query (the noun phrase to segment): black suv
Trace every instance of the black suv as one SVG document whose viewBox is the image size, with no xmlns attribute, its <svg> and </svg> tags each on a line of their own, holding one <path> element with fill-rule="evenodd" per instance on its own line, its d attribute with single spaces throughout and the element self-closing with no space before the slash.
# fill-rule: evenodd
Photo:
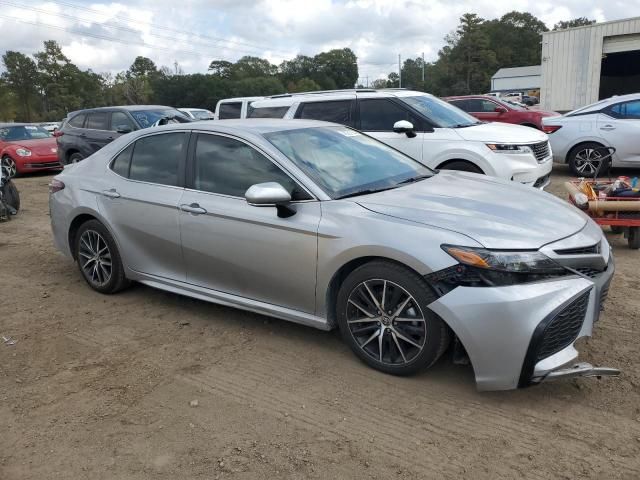
<svg viewBox="0 0 640 480">
<path fill-rule="evenodd" d="M 140 129 L 175 122 L 186 123 L 192 121 L 181 112 L 171 107 L 147 105 L 104 107 L 76 111 L 69 113 L 62 126 L 54 134 L 57 140 L 59 161 L 63 164 L 75 163 L 89 156 L 123 134 Z"/>
</svg>

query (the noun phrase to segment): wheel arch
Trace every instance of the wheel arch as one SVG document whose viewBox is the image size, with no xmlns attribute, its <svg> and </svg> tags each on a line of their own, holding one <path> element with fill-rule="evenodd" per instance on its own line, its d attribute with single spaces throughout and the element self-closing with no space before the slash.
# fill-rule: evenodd
<svg viewBox="0 0 640 480">
<path fill-rule="evenodd" d="M 567 153 L 563 163 L 568 164 L 573 153 L 580 147 L 586 144 L 593 143 L 599 144 L 602 147 L 607 147 L 604 142 L 600 139 L 581 139 L 580 141 L 567 150 Z"/>
<path fill-rule="evenodd" d="M 93 220 L 98 221 L 104 225 L 104 224 L 97 216 L 87 213 L 79 213 L 71 222 L 69 226 L 68 233 L 68 237 L 69 251 L 75 261 L 77 252 L 75 251 L 76 239 L 77 233 L 81 226 L 88 221 Z"/>
<path fill-rule="evenodd" d="M 452 158 L 441 162 L 435 169 L 441 169 L 452 163 L 457 162 L 461 162 L 466 163 L 480 170 L 482 174 L 486 175 L 487 174 L 484 168 L 476 162 L 472 160 L 465 158 Z"/>
</svg>

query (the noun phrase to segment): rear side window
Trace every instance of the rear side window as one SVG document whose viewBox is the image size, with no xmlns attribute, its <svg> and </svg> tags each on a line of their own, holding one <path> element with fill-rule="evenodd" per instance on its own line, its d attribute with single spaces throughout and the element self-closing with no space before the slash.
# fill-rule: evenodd
<svg viewBox="0 0 640 480">
<path fill-rule="evenodd" d="M 616 118 L 625 119 L 640 119 L 640 99 L 635 101 L 625 102 L 613 105 L 610 109 L 611 115 Z"/>
<path fill-rule="evenodd" d="M 318 120 L 332 122 L 352 126 L 353 121 L 351 113 L 352 109 L 352 100 L 345 100 L 343 101 L 311 102 L 301 104 L 294 118 Z"/>
<path fill-rule="evenodd" d="M 96 112 L 88 114 L 88 117 L 85 128 L 89 129 L 102 130 L 108 130 L 108 113 L 104 112 Z"/>
<path fill-rule="evenodd" d="M 241 112 L 242 104 L 241 102 L 225 103 L 220 104 L 218 119 L 239 119 L 241 116 Z"/>
<path fill-rule="evenodd" d="M 68 121 L 68 124 L 76 128 L 82 128 L 85 120 L 86 116 L 85 114 L 78 114 Z"/>
<path fill-rule="evenodd" d="M 123 177 L 127 178 L 129 175 L 129 169 L 131 157 L 133 150 L 134 146 L 135 145 L 131 144 L 116 157 L 111 164 L 110 168 L 117 174 Z"/>
<path fill-rule="evenodd" d="M 127 128 L 131 131 L 135 130 L 135 126 L 133 122 L 128 115 L 123 112 L 113 112 L 111 115 L 111 130 L 116 131 L 121 130 Z"/>
<path fill-rule="evenodd" d="M 270 107 L 254 108 L 249 105 L 247 116 L 249 118 L 283 118 L 287 112 L 289 108 L 288 106 L 280 107 Z"/>
<path fill-rule="evenodd" d="M 397 121 L 404 120 L 411 121 L 417 129 L 415 116 L 411 114 L 408 110 L 388 100 L 382 99 L 364 99 L 359 101 L 361 131 L 393 131 L 393 126 Z"/>
<path fill-rule="evenodd" d="M 136 141 L 131 161 L 129 179 L 159 184 L 177 186 L 180 164 L 184 156 L 187 134 L 182 132 L 160 134 L 142 138 Z"/>
</svg>

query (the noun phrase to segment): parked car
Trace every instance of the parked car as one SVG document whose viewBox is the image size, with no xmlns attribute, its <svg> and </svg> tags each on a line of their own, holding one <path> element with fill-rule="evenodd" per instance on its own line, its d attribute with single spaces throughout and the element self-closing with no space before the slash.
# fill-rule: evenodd
<svg viewBox="0 0 640 480">
<path fill-rule="evenodd" d="M 568 113 L 563 116 L 543 119 L 543 130 L 548 133 L 553 148 L 554 160 L 560 163 L 568 163 L 573 173 L 582 177 L 592 177 L 596 172 L 602 156 L 606 153 L 602 147 L 614 147 L 616 150 L 612 158 L 612 167 L 640 167 L 640 93 L 608 98 Z"/>
<path fill-rule="evenodd" d="M 494 97 L 480 95 L 475 96 L 459 96 L 445 97 L 444 100 L 483 121 L 510 123 L 531 127 L 542 130 L 542 118 L 552 116 L 559 116 L 559 113 L 539 110 L 530 110 L 524 106 L 520 105 Z"/>
<path fill-rule="evenodd" d="M 194 120 L 212 120 L 215 118 L 215 114 L 207 109 L 195 108 L 178 108 L 179 111 L 186 115 L 190 118 Z"/>
<path fill-rule="evenodd" d="M 91 155 L 121 135 L 134 131 L 170 122 L 184 123 L 193 121 L 180 111 L 171 107 L 146 105 L 103 107 L 76 111 L 69 113 L 60 129 L 56 131 L 54 135 L 57 141 L 59 161 L 64 165 L 77 162 Z"/>
<path fill-rule="evenodd" d="M 539 98 L 535 96 L 523 95 L 521 101 L 524 105 L 529 106 L 533 106 L 539 104 Z"/>
<path fill-rule="evenodd" d="M 60 170 L 62 166 L 58 160 L 56 141 L 46 129 L 36 125 L 21 123 L 11 123 L 7 124 L 0 124 L 0 164 L 10 176 L 44 170 Z"/>
<path fill-rule="evenodd" d="M 263 117 L 281 117 L 287 119 L 310 119 L 336 122 L 359 129 L 401 151 L 431 168 L 470 171 L 515 181 L 542 189 L 548 184 L 552 165 L 547 136 L 541 132 L 515 125 L 483 123 L 459 109 L 431 95 L 421 92 L 399 89 L 358 89 L 336 91 L 278 95 L 251 102 L 252 115 Z"/>
<path fill-rule="evenodd" d="M 351 128 L 315 121 L 245 120 L 169 126 L 138 131 L 119 139 L 95 154 L 90 161 L 72 165 L 50 182 L 50 212 L 56 247 L 76 261 L 81 274 L 93 290 L 112 294 L 126 287 L 130 281 L 327 330 L 337 326 L 354 353 L 371 367 L 392 374 L 410 374 L 434 364 L 456 336 L 458 348 L 468 353 L 479 389 L 511 389 L 565 376 L 617 374 L 615 370 L 599 369 L 587 364 L 565 366 L 577 357 L 574 341 L 591 334 L 615 267 L 611 249 L 601 229 L 577 209 L 551 195 L 511 182 L 468 173 L 431 170 L 398 151 Z"/>
<path fill-rule="evenodd" d="M 40 123 L 39 126 L 50 132 L 53 132 L 60 128 L 60 123 L 58 122 L 46 122 L 44 123 Z"/>
<path fill-rule="evenodd" d="M 500 96 L 503 100 L 507 100 L 515 102 L 522 103 L 522 101 L 523 93 L 519 92 L 510 92 L 506 93 L 501 93 Z"/>
<path fill-rule="evenodd" d="M 251 102 L 261 99 L 265 97 L 239 97 L 235 98 L 230 98 L 221 100 L 217 103 L 215 113 L 215 119 L 219 120 L 247 118 L 248 107 Z"/>
</svg>

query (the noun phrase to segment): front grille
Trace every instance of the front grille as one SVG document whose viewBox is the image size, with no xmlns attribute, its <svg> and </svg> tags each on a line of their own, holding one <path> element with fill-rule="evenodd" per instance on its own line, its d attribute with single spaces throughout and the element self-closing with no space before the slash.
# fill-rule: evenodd
<svg viewBox="0 0 640 480">
<path fill-rule="evenodd" d="M 537 352 L 537 362 L 560 351 L 569 345 L 574 341 L 581 329 L 587 310 L 589 299 L 589 291 L 587 291 L 567 306 L 548 323 L 542 335 L 542 340 Z"/>
<path fill-rule="evenodd" d="M 547 140 L 546 142 L 541 142 L 536 144 L 530 145 L 531 149 L 532 149 L 538 163 L 542 163 L 550 154 L 549 144 Z"/>
<path fill-rule="evenodd" d="M 588 267 L 579 267 L 581 268 L 576 268 L 575 270 L 584 275 L 589 277 L 590 278 L 594 278 L 598 276 L 602 273 L 602 270 L 600 270 Z"/>
<path fill-rule="evenodd" d="M 561 255 L 577 255 L 596 254 L 600 254 L 600 242 L 596 243 L 596 244 L 589 246 L 573 248 L 553 250 L 558 254 Z"/>
</svg>

